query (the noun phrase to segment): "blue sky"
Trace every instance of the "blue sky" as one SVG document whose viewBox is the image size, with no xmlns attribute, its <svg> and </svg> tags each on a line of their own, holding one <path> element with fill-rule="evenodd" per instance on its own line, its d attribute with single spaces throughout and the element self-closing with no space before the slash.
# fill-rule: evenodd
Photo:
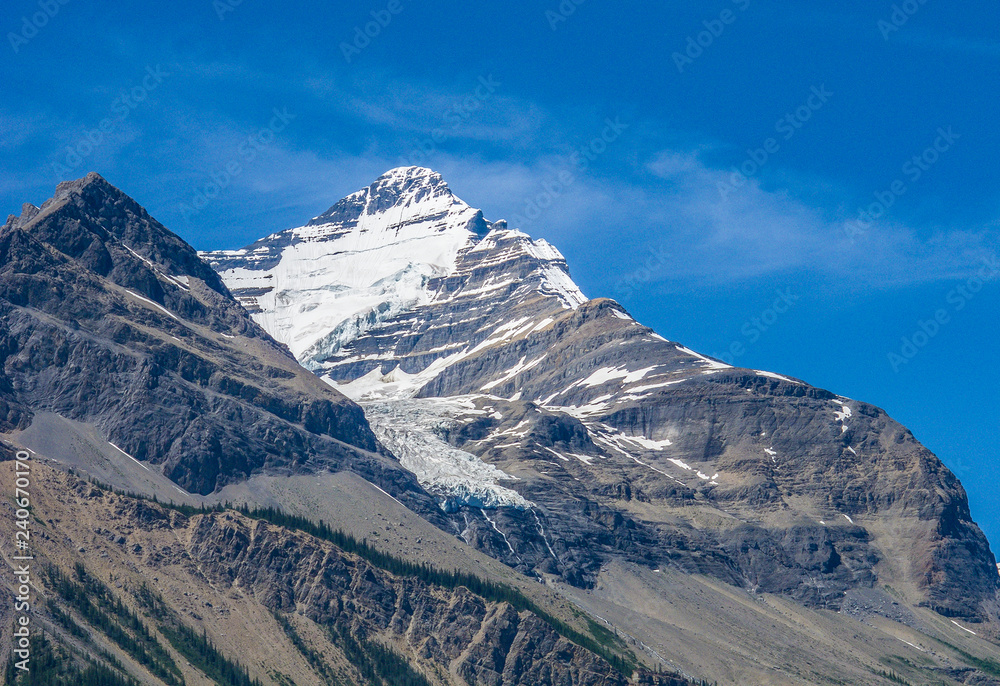
<svg viewBox="0 0 1000 686">
<path fill-rule="evenodd" d="M 463 199 L 558 245 L 587 296 L 611 296 L 665 336 L 744 366 L 780 372 L 886 408 L 962 477 L 975 515 L 995 545 L 1000 545 L 1000 504 L 991 485 L 1000 479 L 995 329 L 1000 311 L 1000 175 L 997 94 L 1000 90 L 1000 16 L 993 2 L 924 0 L 821 3 L 723 0 L 649 9 L 648 3 L 577 0 L 481 4 L 380 0 L 351 3 L 264 3 L 259 0 L 202 0 L 167 3 L 10 0 L 0 16 L 0 200 L 7 213 L 49 197 L 56 182 L 96 170 L 144 204 L 152 214 L 200 249 L 237 247 L 270 232 L 300 224 L 394 165 L 419 164 L 440 170 Z"/>
</svg>

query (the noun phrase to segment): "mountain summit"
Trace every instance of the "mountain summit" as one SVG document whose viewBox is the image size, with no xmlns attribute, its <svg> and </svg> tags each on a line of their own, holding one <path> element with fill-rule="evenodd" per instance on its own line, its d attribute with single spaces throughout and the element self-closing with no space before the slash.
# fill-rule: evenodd
<svg viewBox="0 0 1000 686">
<path fill-rule="evenodd" d="M 273 234 L 240 250 L 206 252 L 202 255 L 224 278 L 233 292 L 259 323 L 280 341 L 286 343 L 304 365 L 317 370 L 367 330 L 408 310 L 439 300 L 441 280 L 456 275 L 467 253 L 499 241 L 521 240 L 524 249 L 540 261 L 553 288 L 566 290 L 567 301 L 575 305 L 584 300 L 568 277 L 563 257 L 544 241 L 531 242 L 525 235 L 507 231 L 505 222 L 490 224 L 481 213 L 455 196 L 438 173 L 421 167 L 402 167 L 387 172 L 368 187 L 351 194 L 303 226 Z"/>
<path fill-rule="evenodd" d="M 558 578 L 575 586 L 616 585 L 603 571 L 616 560 L 653 568 L 675 567 L 759 592 L 781 593 L 813 607 L 840 608 L 888 584 L 948 616 L 982 618 L 995 601 L 1000 584 L 987 540 L 971 519 L 965 493 L 955 477 L 904 428 L 876 408 L 771 372 L 734 368 L 669 341 L 633 319 L 620 304 L 607 299 L 587 300 L 570 278 L 564 258 L 552 245 L 484 217 L 452 194 L 438 174 L 423 168 L 394 169 L 302 227 L 274 234 L 239 251 L 204 254 L 258 323 L 289 346 L 300 362 L 363 406 L 376 434 L 451 515 L 461 538 L 525 573 Z"/>
<path fill-rule="evenodd" d="M 62 185 L 40 208 L 27 203 L 0 230 L 0 461 L 31 449 L 34 542 L 52 569 L 36 604 L 65 655 L 84 655 L 161 685 L 210 682 L 213 644 L 239 660 L 261 683 L 609 685 L 892 683 L 996 684 L 1000 669 L 1000 577 L 987 540 L 974 522 L 960 481 L 907 430 L 878 408 L 773 372 L 736 368 L 697 353 L 635 321 L 620 303 L 580 293 L 559 250 L 465 204 L 430 169 L 394 169 L 302 226 L 267 236 L 242 250 L 204 253 L 208 261 L 96 173 Z M 70 467 L 121 490 L 212 509 L 166 508 L 55 472 Z M 75 621 L 118 640 L 88 639 Z M 153 634 L 166 637 L 183 661 L 162 648 Z M 13 529 L 16 512 L 0 511 Z"/>
</svg>

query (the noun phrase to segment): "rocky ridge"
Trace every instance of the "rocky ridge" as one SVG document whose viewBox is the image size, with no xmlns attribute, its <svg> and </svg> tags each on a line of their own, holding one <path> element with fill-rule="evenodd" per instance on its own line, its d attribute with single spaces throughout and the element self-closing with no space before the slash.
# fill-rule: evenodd
<svg viewBox="0 0 1000 686">
<path fill-rule="evenodd" d="M 379 446 L 360 407 L 302 369 L 287 350 L 261 329 L 232 297 L 227 288 L 190 246 L 157 222 L 134 201 L 94 173 L 78 181 L 60 184 L 54 197 L 39 208 L 27 205 L 20 217 L 10 217 L 0 230 L 0 399 L 1 431 L 26 429 L 36 412 L 48 412 L 95 426 L 108 442 L 108 450 L 159 468 L 180 487 L 194 493 L 208 493 L 262 470 L 353 469 L 406 498 L 427 501 L 417 483 Z"/>
</svg>

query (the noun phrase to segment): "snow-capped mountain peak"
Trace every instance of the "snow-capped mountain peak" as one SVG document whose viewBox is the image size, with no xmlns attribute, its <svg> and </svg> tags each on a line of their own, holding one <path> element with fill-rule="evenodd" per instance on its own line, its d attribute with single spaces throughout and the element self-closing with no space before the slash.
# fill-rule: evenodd
<svg viewBox="0 0 1000 686">
<path fill-rule="evenodd" d="M 568 275 L 564 258 L 548 242 L 534 241 L 522 232 L 507 230 L 505 222 L 489 223 L 481 212 L 456 197 L 440 174 L 424 167 L 400 167 L 386 172 L 367 187 L 354 192 L 302 226 L 270 235 L 242 249 L 203 254 L 258 322 L 308 367 L 316 368 L 348 344 L 384 322 L 429 303 L 456 286 L 445 281 L 470 265 L 461 256 L 473 250 L 481 264 L 510 262 L 517 255 L 530 260 L 537 275 L 537 291 L 558 299 L 563 307 L 574 308 L 586 300 Z"/>
<path fill-rule="evenodd" d="M 386 172 L 367 187 L 351 194 L 338 202 L 326 212 L 312 219 L 306 226 L 319 226 L 337 224 L 367 216 L 375 216 L 398 209 L 405 219 L 466 210 L 470 207 L 455 196 L 439 173 L 423 167 L 399 167 Z"/>
</svg>

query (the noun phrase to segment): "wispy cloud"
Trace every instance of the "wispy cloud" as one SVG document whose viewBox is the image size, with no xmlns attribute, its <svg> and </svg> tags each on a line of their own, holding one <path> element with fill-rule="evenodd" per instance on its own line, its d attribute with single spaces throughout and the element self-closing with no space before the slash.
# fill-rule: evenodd
<svg viewBox="0 0 1000 686">
<path fill-rule="evenodd" d="M 836 202 L 828 207 L 814 205 L 785 190 L 766 190 L 755 178 L 723 200 L 719 185 L 731 182 L 731 171 L 712 167 L 696 152 L 663 151 L 645 164 L 646 175 L 636 174 L 630 183 L 598 176 L 580 176 L 528 230 L 551 239 L 567 252 L 593 253 L 593 245 L 605 241 L 631 248 L 601 254 L 600 261 L 606 280 L 635 269 L 652 251 L 660 257 L 649 281 L 667 289 L 732 284 L 796 272 L 810 272 L 844 288 L 885 288 L 966 276 L 978 268 L 983 257 L 998 253 L 998 224 L 964 229 L 915 228 L 889 219 L 872 223 L 863 235 L 852 236 L 847 229 L 854 217 L 838 212 Z M 530 163 L 492 163 L 488 161 L 451 160 L 448 164 L 475 205 L 478 198 L 508 217 L 518 213 L 524 200 L 551 178 L 557 168 L 550 157 Z"/>
<path fill-rule="evenodd" d="M 995 58 L 1000 57 L 1000 41 L 949 35 L 930 31 L 915 27 L 894 37 L 893 40 L 916 47 L 938 51 L 956 53 L 974 56 Z"/>
<path fill-rule="evenodd" d="M 239 117 L 174 98 L 167 107 L 148 108 L 87 162 L 80 175 L 92 169 L 126 178 L 136 161 L 123 153 L 125 146 L 142 137 L 141 160 L 157 178 L 146 183 L 146 202 L 157 216 L 202 247 L 232 247 L 304 221 L 411 155 L 415 143 L 453 122 L 448 139 L 418 163 L 441 170 L 458 194 L 494 219 L 526 216 L 525 207 L 564 172 L 578 133 L 602 122 L 586 112 L 563 117 L 505 90 L 502 75 L 492 75 L 492 91 L 482 89 L 488 74 L 445 88 L 409 83 L 379 73 L 344 84 L 333 75 L 303 74 L 291 88 L 238 63 L 186 63 L 179 68 L 189 88 L 200 80 L 218 87 L 264 86 L 258 122 L 245 107 Z M 564 252 L 595 260 L 593 245 L 612 240 L 618 248 L 592 265 L 610 282 L 630 271 L 652 250 L 660 257 L 649 281 L 669 290 L 697 284 L 733 284 L 798 271 L 819 274 L 844 287 L 887 287 L 954 277 L 970 272 L 981 257 L 997 251 L 998 226 L 950 227 L 910 226 L 886 217 L 852 240 L 844 225 L 855 218 L 840 208 L 852 206 L 833 180 L 797 177 L 793 169 L 769 169 L 769 179 L 780 179 L 788 189 L 765 187 L 756 176 L 726 195 L 719 186 L 731 183 L 731 172 L 714 163 L 716 147 L 687 140 L 653 155 L 643 152 L 653 132 L 669 131 L 667 123 L 636 118 L 623 146 L 612 172 L 598 164 L 562 185 L 542 214 L 521 228 L 554 241 Z M 226 183 L 209 207 L 192 219 L 178 210 L 233 159 L 242 143 L 266 125 L 270 107 L 289 105 L 298 118 Z M 13 116 L 0 112 L 3 149 L 37 144 L 46 137 L 52 150 L 60 149 L 94 122 L 56 121 L 46 114 Z M 336 110 L 352 127 L 372 131 L 367 147 L 346 150 L 314 145 L 323 108 Z M 55 180 L 20 172 L 9 179 L 20 186 L 53 185 Z M 450 116 L 465 106 L 473 109 L 467 117 Z"/>
</svg>

